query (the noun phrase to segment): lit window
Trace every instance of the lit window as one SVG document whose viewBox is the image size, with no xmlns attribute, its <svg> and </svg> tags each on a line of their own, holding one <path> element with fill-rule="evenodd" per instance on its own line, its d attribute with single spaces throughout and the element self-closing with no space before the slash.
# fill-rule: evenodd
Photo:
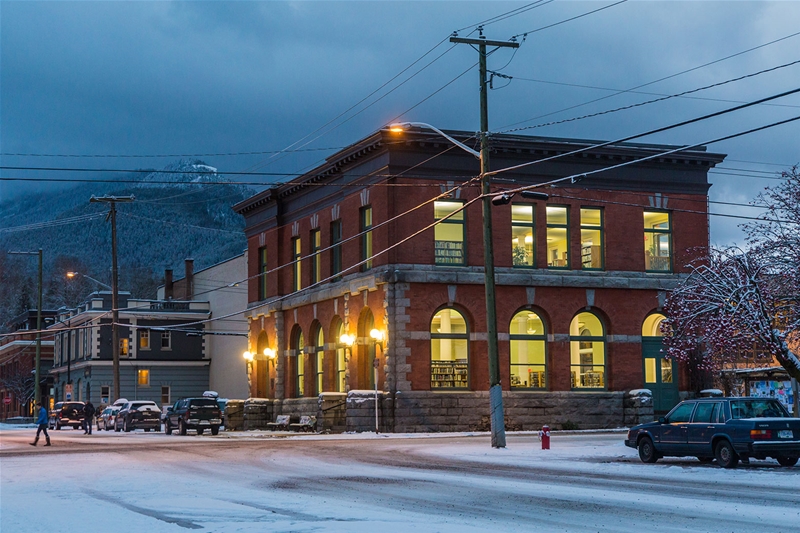
<svg viewBox="0 0 800 533">
<path fill-rule="evenodd" d="M 341 343 L 337 343 L 336 356 L 336 392 L 347 392 L 346 385 L 346 360 L 345 347 Z M 341 337 L 345 332 L 344 327 L 340 320 L 337 318 L 339 322 L 336 335 L 336 340 L 341 339 Z"/>
<path fill-rule="evenodd" d="M 324 375 L 324 336 L 322 327 L 318 326 L 316 335 L 315 354 L 316 387 L 317 394 L 322 393 L 324 385 L 323 381 Z"/>
<path fill-rule="evenodd" d="M 569 268 L 569 240 L 568 217 L 568 207 L 546 206 L 547 232 L 547 263 L 549 268 Z"/>
<path fill-rule="evenodd" d="M 161 334 L 161 348 L 167 350 L 171 349 L 171 332 L 169 331 L 163 331 Z"/>
<path fill-rule="evenodd" d="M 606 368 L 605 349 L 605 335 L 603 326 L 598 317 L 592 313 L 584 312 L 577 315 L 570 324 L 570 355 L 572 388 L 576 389 L 593 388 L 605 388 L 605 372 Z"/>
<path fill-rule="evenodd" d="M 512 252 L 513 266 L 518 267 L 531 267 L 535 266 L 534 214 L 534 206 L 525 204 L 514 204 L 512 207 Z"/>
<path fill-rule="evenodd" d="M 293 291 L 299 291 L 302 285 L 301 278 L 301 263 L 300 259 L 302 255 L 301 244 L 301 240 L 299 236 L 292 239 L 293 265 Z"/>
<path fill-rule="evenodd" d="M 119 338 L 119 357 L 129 357 L 129 338 Z"/>
<path fill-rule="evenodd" d="M 668 272 L 672 270 L 671 243 L 671 224 L 669 212 L 644 211 L 644 236 L 645 258 L 645 271 Z"/>
<path fill-rule="evenodd" d="M 311 246 L 311 283 L 314 284 L 318 283 L 322 279 L 321 272 L 321 268 L 320 255 L 319 251 L 321 247 L 321 233 L 319 229 L 311 230 L 310 240 Z"/>
<path fill-rule="evenodd" d="M 304 350 L 305 346 L 303 333 L 299 326 L 295 326 L 292 337 L 292 349 L 295 355 L 295 383 L 296 397 L 303 397 L 305 392 L 304 381 L 304 364 L 305 360 L 304 355 Z"/>
<path fill-rule="evenodd" d="M 145 369 L 139 369 L 137 373 L 137 382 L 138 386 L 150 386 L 150 371 Z"/>
<path fill-rule="evenodd" d="M 604 269 L 603 256 L 603 211 L 599 208 L 580 208 L 581 240 L 581 265 L 583 270 L 600 270 Z"/>
<path fill-rule="evenodd" d="M 139 332 L 139 345 L 140 349 L 145 350 L 150 350 L 150 331 L 146 329 L 140 329 Z"/>
<path fill-rule="evenodd" d="M 366 262 L 362 264 L 361 269 L 363 271 L 368 270 L 372 268 L 372 261 L 371 257 L 373 253 L 372 233 L 371 230 L 373 222 L 372 221 L 372 208 L 368 206 L 361 209 L 360 214 L 360 232 L 362 233 L 361 240 L 361 260 Z"/>
<path fill-rule="evenodd" d="M 546 335 L 543 321 L 535 312 L 524 310 L 514 315 L 509 328 L 510 350 L 510 385 L 512 389 L 533 389 L 546 387 Z"/>
<path fill-rule="evenodd" d="M 462 315 L 454 309 L 446 308 L 436 313 L 431 323 L 431 389 L 469 389 L 469 336 L 466 321 Z"/>
<path fill-rule="evenodd" d="M 442 220 L 434 227 L 435 233 L 435 263 L 439 265 L 466 265 L 465 242 L 465 219 L 463 210 L 455 212 L 463 207 L 463 203 L 456 201 L 434 201 L 434 216 L 437 221 Z M 449 218 L 444 218 L 452 214 Z"/>
</svg>

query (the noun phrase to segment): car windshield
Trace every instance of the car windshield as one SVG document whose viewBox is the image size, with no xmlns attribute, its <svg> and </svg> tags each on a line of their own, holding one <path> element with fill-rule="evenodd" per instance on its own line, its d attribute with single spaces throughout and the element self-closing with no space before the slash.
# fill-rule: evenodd
<svg viewBox="0 0 800 533">
<path fill-rule="evenodd" d="M 751 400 L 735 400 L 730 402 L 732 418 L 736 419 L 757 418 L 770 418 L 774 417 L 781 418 L 786 418 L 790 417 L 789 413 L 778 401 L 770 399 L 755 399 Z"/>
<path fill-rule="evenodd" d="M 197 399 L 191 399 L 189 402 L 189 408 L 196 409 L 218 408 L 218 405 L 214 399 L 207 399 L 199 398 Z"/>
</svg>

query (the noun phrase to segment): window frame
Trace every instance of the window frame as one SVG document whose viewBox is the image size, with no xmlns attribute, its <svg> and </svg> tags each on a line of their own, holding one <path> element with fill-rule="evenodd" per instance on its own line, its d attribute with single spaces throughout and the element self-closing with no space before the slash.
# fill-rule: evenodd
<svg viewBox="0 0 800 533">
<path fill-rule="evenodd" d="M 643 231 L 645 239 L 645 272 L 652 273 L 670 273 L 674 272 L 674 252 L 672 222 L 672 212 L 667 210 L 659 209 L 643 209 Z M 646 256 L 648 251 L 647 246 L 647 238 L 648 234 L 654 235 L 657 234 L 666 234 L 669 248 L 669 254 L 668 269 L 648 269 L 647 266 Z M 650 228 L 644 227 L 644 217 L 646 213 L 661 213 L 667 215 L 668 228 L 664 229 Z"/>
<path fill-rule="evenodd" d="M 606 325 L 601 317 L 597 314 L 591 311 L 582 311 L 576 314 L 570 322 L 571 327 L 572 321 L 577 320 L 580 315 L 585 314 L 589 314 L 595 317 L 598 321 L 602 330 L 602 336 L 590 335 L 569 335 L 570 349 L 570 371 L 571 391 L 577 391 L 608 390 L 608 352 L 607 329 Z M 602 365 L 594 363 L 594 347 L 592 352 L 593 358 L 591 365 L 585 365 L 581 363 L 572 364 L 572 343 L 577 341 L 579 351 L 581 342 L 602 343 L 603 362 Z M 580 368 L 586 366 L 597 367 L 602 366 L 602 386 L 577 386 L 578 381 L 572 379 L 574 370 L 577 366 L 580 375 Z"/>
<path fill-rule="evenodd" d="M 168 385 L 162 385 L 161 388 L 161 401 L 162 405 L 171 405 L 171 387 Z M 165 396 L 164 392 L 166 388 L 166 403 L 164 400 Z"/>
<path fill-rule="evenodd" d="M 512 320 L 509 324 L 509 386 L 511 390 L 547 390 L 549 381 L 547 359 L 547 323 L 539 312 L 533 309 L 528 308 L 524 308 L 519 310 L 512 316 Z M 529 387 L 514 386 L 511 377 L 513 375 L 512 371 L 515 366 L 531 366 L 531 363 L 513 363 L 511 358 L 514 341 L 521 342 L 525 342 L 534 341 L 543 343 L 544 359 L 544 365 L 535 364 L 534 366 L 544 366 L 544 382 L 542 386 L 538 387 L 528 386 Z M 542 324 L 543 330 L 542 334 L 538 335 L 534 334 L 527 334 L 511 333 L 511 325 L 516 317 L 520 314 L 525 312 L 536 314 Z"/>
<path fill-rule="evenodd" d="M 295 366 L 294 379 L 295 383 L 294 398 L 301 398 L 305 396 L 305 357 L 305 341 L 302 329 L 297 325 L 293 333 L 292 342 L 292 349 L 295 355 Z"/>
<path fill-rule="evenodd" d="M 324 339 L 324 332 L 321 324 L 318 324 L 315 336 L 314 358 L 315 372 L 315 385 L 317 396 L 324 391 L 324 354 L 325 350 Z"/>
<path fill-rule="evenodd" d="M 139 368 L 137 371 L 137 387 L 150 387 L 150 380 L 151 376 L 150 373 L 150 369 L 143 369 Z M 144 381 L 142 378 L 143 376 L 147 378 Z"/>
<path fill-rule="evenodd" d="M 373 253 L 372 229 L 373 225 L 373 214 L 372 205 L 362 207 L 359 211 L 359 227 L 362 234 L 360 239 L 361 249 L 361 261 L 367 261 L 361 265 L 360 270 L 365 271 L 372 269 L 374 263 L 370 258 Z"/>
<path fill-rule="evenodd" d="M 581 269 L 589 271 L 605 271 L 605 233 L 604 229 L 605 221 L 605 213 L 603 207 L 593 206 L 580 206 L 580 228 L 581 234 L 580 238 L 581 250 Z M 583 230 L 599 232 L 599 245 L 600 267 L 588 267 L 584 266 L 583 255 Z M 599 226 L 585 225 L 583 221 L 582 210 L 591 210 L 589 209 L 598 211 L 600 216 L 600 221 Z"/>
<path fill-rule="evenodd" d="M 151 351 L 150 333 L 150 329 L 144 328 L 139 330 L 139 349 L 145 351 Z M 146 340 L 146 342 L 142 342 Z"/>
<path fill-rule="evenodd" d="M 291 239 L 292 265 L 292 292 L 299 292 L 302 288 L 302 269 L 301 265 L 302 249 L 302 241 L 300 236 L 296 236 Z"/>
<path fill-rule="evenodd" d="M 330 242 L 331 252 L 331 276 L 333 277 L 333 281 L 337 281 L 341 279 L 341 275 L 343 268 L 343 252 L 342 248 L 343 232 L 343 227 L 341 218 L 331 222 Z"/>
<path fill-rule="evenodd" d="M 570 232 L 570 205 L 564 205 L 548 204 L 545 209 L 546 237 L 549 237 L 549 233 L 551 229 L 564 229 L 566 232 L 565 243 L 566 241 L 566 253 L 567 257 L 565 266 L 554 266 L 550 264 L 550 258 L 548 252 L 546 259 L 548 269 L 561 270 L 569 270 L 571 267 L 571 262 L 572 256 L 570 248 L 571 241 Z M 555 208 L 561 208 L 565 209 L 566 221 L 564 224 L 552 224 L 547 221 L 547 213 L 546 211 L 548 207 Z"/>
<path fill-rule="evenodd" d="M 434 222 L 443 221 L 436 225 L 444 224 L 451 225 L 461 225 L 461 231 L 462 257 L 462 262 L 441 262 L 437 247 L 437 242 L 460 242 L 458 241 L 437 241 L 434 226 L 434 266 L 466 266 L 468 253 L 467 247 L 468 243 L 467 241 L 466 226 L 467 221 L 466 210 L 463 208 L 466 202 L 462 200 L 448 199 L 434 201 Z M 457 204 L 458 206 L 455 210 L 462 209 L 459 211 L 462 215 L 461 219 L 455 219 L 452 217 L 446 219 L 443 217 L 437 219 L 435 210 L 436 203 L 448 203 Z"/>
<path fill-rule="evenodd" d="M 171 331 L 167 330 L 161 332 L 161 350 L 172 350 L 171 342 L 172 340 Z M 166 347 L 164 342 L 166 338 Z"/>
<path fill-rule="evenodd" d="M 310 271 L 311 277 L 311 284 L 313 285 L 318 283 L 322 280 L 320 255 L 321 243 L 321 230 L 317 228 L 311 230 L 310 234 L 311 260 L 311 267 Z"/>
<path fill-rule="evenodd" d="M 430 333 L 431 342 L 430 347 L 429 359 L 430 370 L 429 374 L 431 391 L 467 391 L 471 390 L 471 378 L 470 369 L 471 365 L 470 326 L 468 319 L 464 312 L 454 307 L 442 307 L 433 314 L 430 320 L 430 328 L 431 330 L 435 316 L 445 310 L 449 310 L 457 312 L 464 321 L 465 327 L 465 333 Z M 466 365 L 466 370 L 465 387 L 460 387 L 453 386 L 447 387 L 443 387 L 434 386 L 434 374 L 433 341 L 441 341 L 446 339 L 466 341 L 466 363 L 460 363 Z M 453 375 L 455 375 L 456 366 L 453 366 Z M 453 383 L 455 383 L 456 379 L 452 379 Z M 448 380 L 439 380 L 443 382 Z"/>
<path fill-rule="evenodd" d="M 517 268 L 537 268 L 536 224 L 536 205 L 529 203 L 512 203 L 511 227 L 512 233 L 512 267 Z M 513 246 L 514 230 L 516 228 L 521 228 L 530 229 L 532 239 L 531 252 L 531 264 L 517 264 L 515 260 L 515 247 Z M 523 207 L 530 208 L 531 212 L 531 219 L 530 223 L 525 223 L 515 222 L 513 212 L 514 207 Z M 527 250 L 524 251 L 527 255 Z"/>
<path fill-rule="evenodd" d="M 267 263 L 268 261 L 268 246 L 258 247 L 258 297 L 259 301 L 267 300 L 268 294 L 267 275 L 268 269 Z"/>
</svg>

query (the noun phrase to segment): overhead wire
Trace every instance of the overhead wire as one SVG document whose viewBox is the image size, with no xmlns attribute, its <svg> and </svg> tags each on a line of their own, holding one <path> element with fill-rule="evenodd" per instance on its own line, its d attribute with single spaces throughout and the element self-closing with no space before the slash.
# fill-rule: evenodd
<svg viewBox="0 0 800 533">
<path fill-rule="evenodd" d="M 544 26 L 531 30 L 517 34 L 512 36 L 511 39 L 515 39 L 521 37 L 525 37 L 528 35 L 570 22 L 615 6 L 627 2 L 627 0 L 620 0 L 614 3 L 583 13 L 579 15 L 568 18 L 555 23 Z"/>
</svg>

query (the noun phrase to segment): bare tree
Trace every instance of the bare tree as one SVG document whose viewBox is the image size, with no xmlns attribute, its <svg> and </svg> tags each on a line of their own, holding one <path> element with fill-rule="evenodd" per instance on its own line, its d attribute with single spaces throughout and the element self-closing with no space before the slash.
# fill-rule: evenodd
<svg viewBox="0 0 800 533">
<path fill-rule="evenodd" d="M 33 399 L 35 395 L 35 377 L 32 372 L 23 370 L 18 366 L 5 377 L 0 380 L 0 385 L 13 393 L 15 397 L 19 402 L 27 407 Z"/>
</svg>

